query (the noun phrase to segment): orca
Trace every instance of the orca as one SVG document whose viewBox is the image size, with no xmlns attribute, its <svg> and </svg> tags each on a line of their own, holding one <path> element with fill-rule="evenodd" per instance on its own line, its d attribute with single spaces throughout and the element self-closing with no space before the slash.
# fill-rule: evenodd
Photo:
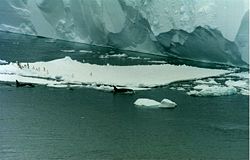
<svg viewBox="0 0 250 160">
<path fill-rule="evenodd" d="M 112 91 L 115 93 L 121 93 L 130 94 L 134 94 L 135 93 L 133 89 L 123 88 L 118 88 L 115 86 L 113 86 L 114 90 Z"/>
<path fill-rule="evenodd" d="M 20 82 L 16 80 L 16 87 L 26 87 L 24 86 L 32 87 L 36 87 L 31 83 L 20 83 Z"/>
</svg>

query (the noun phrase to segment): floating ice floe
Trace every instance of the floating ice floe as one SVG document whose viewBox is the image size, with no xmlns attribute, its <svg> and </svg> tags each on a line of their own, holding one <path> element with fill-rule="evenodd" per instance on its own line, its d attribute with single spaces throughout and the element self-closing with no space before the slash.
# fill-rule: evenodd
<svg viewBox="0 0 250 160">
<path fill-rule="evenodd" d="M 74 50 L 61 50 L 61 52 L 70 53 L 72 53 L 76 51 Z"/>
<path fill-rule="evenodd" d="M 92 53 L 94 51 L 86 50 L 79 50 L 80 53 Z"/>
<path fill-rule="evenodd" d="M 161 103 L 157 101 L 150 99 L 144 98 L 140 98 L 138 99 L 133 103 L 137 106 L 140 107 L 144 108 L 142 107 L 149 108 L 175 108 L 177 104 L 174 102 L 168 99 L 163 99 L 161 102 Z"/>
<path fill-rule="evenodd" d="M 134 103 L 136 106 L 141 107 L 146 107 L 155 108 L 159 108 L 159 106 L 161 103 L 157 101 L 150 99 L 144 98 L 141 98 L 137 99 Z"/>
<path fill-rule="evenodd" d="M 240 94 L 245 95 L 249 95 L 249 82 L 246 78 L 245 80 L 239 80 L 233 81 L 235 80 L 229 80 L 225 82 L 226 85 L 230 87 L 234 87 L 238 89 Z"/>
<path fill-rule="evenodd" d="M 201 68 L 182 65 L 177 66 L 177 65 L 164 64 L 158 65 L 145 65 L 123 66 L 101 65 L 83 63 L 73 60 L 69 56 L 64 58 L 55 60 L 47 62 L 41 62 L 29 63 L 29 67 L 26 63 L 12 63 L 0 66 L 0 81 L 15 82 L 16 79 L 22 82 L 28 82 L 40 84 L 45 84 L 51 86 L 61 84 L 89 85 L 94 84 L 99 85 L 114 86 L 112 85 L 119 86 L 135 89 L 133 88 L 151 88 L 153 87 L 167 85 L 172 82 L 184 80 L 188 80 L 208 77 L 211 76 L 216 76 L 230 72 L 226 70 L 210 69 Z M 20 65 L 24 67 L 20 68 Z"/>
<path fill-rule="evenodd" d="M 205 80 L 196 80 L 195 83 L 206 84 L 219 84 L 213 79 L 209 79 Z"/>
<path fill-rule="evenodd" d="M 134 57 L 130 56 L 132 57 L 128 57 L 128 59 L 135 60 L 150 60 L 150 58 L 145 58 L 137 56 L 139 57 Z"/>
<path fill-rule="evenodd" d="M 240 88 L 244 88 L 247 89 L 249 85 L 247 82 L 248 81 L 243 80 L 239 80 L 235 81 L 233 80 L 229 80 L 224 83 L 228 86 L 231 86 Z"/>
<path fill-rule="evenodd" d="M 109 58 L 124 58 L 128 56 L 125 54 L 113 54 L 111 55 L 107 54 L 105 55 L 100 55 L 99 58 L 104 58 L 102 59 Z"/>
<path fill-rule="evenodd" d="M 176 103 L 168 99 L 164 99 L 161 101 L 161 105 L 160 103 L 159 108 L 174 108 L 178 105 Z"/>
<path fill-rule="evenodd" d="M 249 96 L 250 95 L 249 90 L 250 89 L 241 89 L 240 92 L 240 94 L 247 96 Z"/>
<path fill-rule="evenodd" d="M 177 87 L 176 90 L 181 91 L 185 91 L 185 88 L 181 87 Z M 175 88 L 174 87 L 174 89 L 175 89 Z"/>
<path fill-rule="evenodd" d="M 166 64 L 168 62 L 164 61 L 147 61 L 151 63 L 162 64 Z"/>
<path fill-rule="evenodd" d="M 241 72 L 239 73 L 231 73 L 220 76 L 201 79 L 198 79 L 194 81 L 192 81 L 181 83 L 175 84 L 170 87 L 170 89 L 175 90 L 180 90 L 185 91 L 188 95 L 197 96 L 225 96 L 234 94 L 249 95 L 249 73 L 247 72 Z M 235 72 L 235 70 L 232 71 Z"/>
<path fill-rule="evenodd" d="M 192 90 L 186 93 L 189 95 L 194 96 L 227 96 L 232 95 L 237 93 L 237 89 L 234 87 L 216 86 L 218 85 L 214 86 L 202 85 L 198 85 L 193 88 L 197 90 Z"/>
</svg>

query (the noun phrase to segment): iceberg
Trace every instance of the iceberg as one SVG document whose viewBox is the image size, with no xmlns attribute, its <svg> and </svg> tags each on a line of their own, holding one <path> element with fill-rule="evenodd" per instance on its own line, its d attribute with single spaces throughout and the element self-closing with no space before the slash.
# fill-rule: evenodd
<svg viewBox="0 0 250 160">
<path fill-rule="evenodd" d="M 134 106 L 135 105 L 139 107 L 152 108 L 164 108 L 162 109 L 166 108 L 164 109 L 169 108 L 175 108 L 177 104 L 174 102 L 168 99 L 164 99 L 160 102 L 150 99 L 144 98 L 140 98 L 138 99 L 134 102 Z"/>
<path fill-rule="evenodd" d="M 176 103 L 168 99 L 164 99 L 161 101 L 161 105 L 160 103 L 159 108 L 174 108 L 178 105 Z"/>
<path fill-rule="evenodd" d="M 161 103 L 158 102 L 154 100 L 145 98 L 141 98 L 137 99 L 134 103 L 136 106 L 143 107 L 154 108 L 158 108 Z"/>
<path fill-rule="evenodd" d="M 241 20 L 248 9 L 248 0 L 231 0 L 225 1 L 211 0 L 195 1 L 151 0 L 102 0 L 10 0 L 0 0 L 0 30 L 49 38 L 84 43 L 92 45 L 108 46 L 125 50 L 130 50 L 148 53 L 157 55 L 172 56 L 187 59 L 212 62 L 235 65 L 244 65 L 242 58 L 246 63 L 245 41 L 240 38 L 241 33 L 245 31 L 245 20 Z"/>
</svg>

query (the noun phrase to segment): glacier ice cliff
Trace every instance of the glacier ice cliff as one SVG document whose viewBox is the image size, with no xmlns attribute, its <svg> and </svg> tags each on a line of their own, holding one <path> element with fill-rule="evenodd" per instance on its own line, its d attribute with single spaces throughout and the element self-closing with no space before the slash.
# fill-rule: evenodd
<svg viewBox="0 0 250 160">
<path fill-rule="evenodd" d="M 239 46 L 239 51 L 240 49 L 242 59 L 249 64 L 249 10 L 244 16 L 242 20 L 241 25 L 237 34 L 235 41 L 238 46 Z"/>
<path fill-rule="evenodd" d="M 192 0 L 188 1 L 178 0 L 0 0 L 0 30 L 31 35 L 46 37 L 90 44 L 105 46 L 109 46 L 121 49 L 130 50 L 197 60 L 235 65 L 244 65 L 242 59 L 246 62 L 246 54 L 245 40 L 240 36 L 244 29 L 242 19 L 248 8 L 248 0 Z"/>
<path fill-rule="evenodd" d="M 163 45 L 166 51 L 176 57 L 205 62 L 213 62 L 226 64 L 230 64 L 230 63 L 238 65 L 242 64 L 241 55 L 236 45 L 236 44 L 224 38 L 220 31 L 207 27 L 205 28 L 201 27 L 197 27 L 193 32 L 189 33 L 185 31 L 181 30 L 171 30 L 170 32 L 162 33 L 157 37 L 158 41 Z"/>
</svg>

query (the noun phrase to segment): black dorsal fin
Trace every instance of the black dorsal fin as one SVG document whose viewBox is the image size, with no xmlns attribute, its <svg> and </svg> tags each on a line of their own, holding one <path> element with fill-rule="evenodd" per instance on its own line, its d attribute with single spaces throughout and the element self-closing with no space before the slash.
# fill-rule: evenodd
<svg viewBox="0 0 250 160">
<path fill-rule="evenodd" d="M 16 85 L 17 87 L 20 86 L 20 82 L 19 84 L 18 80 L 16 80 Z"/>
</svg>

